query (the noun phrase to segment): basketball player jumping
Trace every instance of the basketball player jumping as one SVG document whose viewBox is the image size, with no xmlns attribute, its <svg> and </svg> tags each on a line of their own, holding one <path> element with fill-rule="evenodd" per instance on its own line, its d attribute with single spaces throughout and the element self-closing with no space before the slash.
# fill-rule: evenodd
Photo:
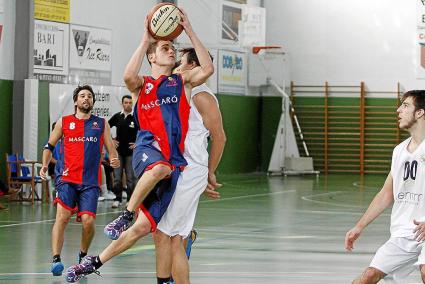
<svg viewBox="0 0 425 284">
<path fill-rule="evenodd" d="M 360 235 L 365 227 L 381 214 L 386 208 L 393 204 L 391 216 L 391 235 L 389 240 L 378 249 L 370 265 L 353 283 L 355 284 L 378 283 L 381 279 L 385 279 L 386 283 L 406 283 L 405 278 L 415 269 L 415 265 L 419 266 L 422 279 L 425 284 L 425 249 L 424 245 L 425 235 L 425 113 L 425 91 L 421 90 L 406 92 L 402 98 L 402 104 L 397 110 L 398 115 L 399 127 L 408 131 L 411 136 L 394 148 L 392 159 L 391 170 L 381 190 L 375 197 L 364 214 L 354 227 L 347 232 L 345 239 L 345 248 L 350 251 L 353 249 L 353 244 Z"/>
<path fill-rule="evenodd" d="M 105 233 L 114 240 L 99 256 L 86 256 L 80 264 L 70 267 L 67 271 L 67 282 L 76 282 L 83 276 L 93 273 L 103 264 L 114 256 L 128 249 L 139 239 L 156 230 L 157 224 L 166 210 L 171 199 L 181 170 L 187 163 L 183 156 L 184 141 L 188 127 L 189 103 L 192 88 L 205 82 L 214 71 L 213 65 L 209 54 L 194 32 L 183 9 L 181 15 L 181 23 L 199 58 L 200 67 L 177 74 L 171 74 L 176 61 L 175 49 L 170 41 L 155 41 L 147 29 L 149 18 L 145 17 L 145 29 L 142 41 L 131 58 L 125 70 L 124 79 L 128 89 L 132 92 L 135 108 L 134 113 L 139 130 L 133 155 L 133 164 L 134 172 L 139 178 L 132 196 L 126 209 L 118 218 L 105 227 Z M 138 76 L 145 53 L 151 66 L 152 76 Z M 137 217 L 135 224 L 128 229 L 134 217 L 135 212 L 142 201 L 141 212 Z M 171 178 L 165 179 L 169 174 Z"/>
</svg>

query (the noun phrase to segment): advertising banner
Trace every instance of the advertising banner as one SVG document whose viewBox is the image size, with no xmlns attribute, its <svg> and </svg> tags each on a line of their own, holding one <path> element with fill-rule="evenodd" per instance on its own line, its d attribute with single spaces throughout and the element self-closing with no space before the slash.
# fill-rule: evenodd
<svg viewBox="0 0 425 284">
<path fill-rule="evenodd" d="M 242 52 L 223 50 L 219 50 L 218 55 L 218 93 L 235 94 L 245 94 L 247 82 L 247 58 L 246 53 Z"/>
<path fill-rule="evenodd" d="M 59 78 L 53 78 L 53 81 L 63 81 L 61 78 L 68 74 L 69 65 L 68 64 L 69 60 L 68 56 L 69 52 L 69 25 L 60 23 L 35 20 L 34 27 L 34 51 L 33 55 L 34 65 L 34 74 L 44 74 L 57 75 Z M 35 76 L 39 79 L 43 79 L 37 75 Z"/>
</svg>

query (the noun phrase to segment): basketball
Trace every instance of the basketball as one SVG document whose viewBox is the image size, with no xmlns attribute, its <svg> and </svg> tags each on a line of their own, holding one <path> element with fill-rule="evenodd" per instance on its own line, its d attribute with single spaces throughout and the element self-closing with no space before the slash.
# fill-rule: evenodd
<svg viewBox="0 0 425 284">
<path fill-rule="evenodd" d="M 148 26 L 149 32 L 155 39 L 160 40 L 172 40 L 179 36 L 183 30 L 183 27 L 179 24 L 181 20 L 178 7 L 173 4 L 169 3 L 160 3 L 152 8 L 152 9 L 148 16 L 149 24 Z"/>
</svg>

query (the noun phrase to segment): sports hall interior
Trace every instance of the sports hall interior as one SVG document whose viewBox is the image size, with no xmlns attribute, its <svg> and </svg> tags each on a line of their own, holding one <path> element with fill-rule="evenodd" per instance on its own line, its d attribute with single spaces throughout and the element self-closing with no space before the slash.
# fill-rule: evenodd
<svg viewBox="0 0 425 284">
<path fill-rule="evenodd" d="M 137 0 L 0 0 L 0 179 L 7 184 L 8 176 L 7 154 L 15 153 L 30 161 L 39 161 L 53 122 L 72 109 L 72 91 L 76 84 L 92 84 L 98 97 L 96 113 L 106 117 L 120 110 L 119 98 L 127 93 L 123 79 L 124 68 L 142 38 L 145 16 L 157 2 L 173 2 L 184 8 L 195 31 L 214 58 L 215 72 L 207 82 L 218 98 L 227 140 L 223 156 L 216 176 L 222 184 L 220 200 L 201 199 L 195 224 L 198 234 L 190 260 L 191 283 L 286 283 L 290 284 L 321 283 L 331 284 L 350 283 L 370 262 L 376 249 L 389 238 L 390 209 L 371 224 L 357 242 L 353 253 L 344 250 L 344 235 L 361 216 L 383 184 L 390 169 L 392 149 L 409 135 L 398 128 L 396 110 L 405 91 L 425 88 L 425 5 L 424 1 L 340 0 L 180 0 L 173 1 Z M 64 278 L 53 278 L 49 272 L 50 254 L 50 234 L 55 216 L 51 183 L 49 189 L 37 184 L 34 199 L 22 201 L 8 195 L 0 196 L 0 203 L 6 208 L 0 211 L 0 283 L 64 283 Z M 148 237 L 100 269 L 102 277 L 90 275 L 81 283 L 155 283 L 155 251 L 152 238 Z M 96 223 L 97 230 L 90 251 L 98 254 L 110 241 L 102 234 L 103 227 L 119 213 L 119 209 L 111 209 L 110 201 L 99 202 Z M 67 229 L 62 257 L 68 267 L 76 261 L 81 226 L 73 220 Z M 79 37 L 94 35 L 97 40 L 86 42 L 82 53 L 75 37 L 80 32 Z M 173 42 L 177 48 L 187 47 L 190 42 L 184 33 Z M 412 273 L 408 283 L 421 283 L 419 273 Z M 28 196 L 28 185 L 23 185 L 21 197 Z M 148 74 L 149 66 L 145 61 L 141 73 Z M 90 56 L 98 57 L 98 63 L 90 62 Z"/>
</svg>

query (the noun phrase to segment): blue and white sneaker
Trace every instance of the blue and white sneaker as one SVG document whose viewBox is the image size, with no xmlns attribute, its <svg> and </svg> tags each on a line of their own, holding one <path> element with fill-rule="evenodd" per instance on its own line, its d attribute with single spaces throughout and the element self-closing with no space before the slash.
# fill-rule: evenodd
<svg viewBox="0 0 425 284">
<path fill-rule="evenodd" d="M 61 276 L 64 269 L 64 266 L 62 262 L 53 262 L 51 265 L 51 271 L 54 277 L 55 276 Z"/>
<path fill-rule="evenodd" d="M 195 241 L 197 237 L 197 231 L 194 229 L 192 229 L 192 230 L 189 237 L 188 238 L 186 249 L 186 254 L 189 260 L 190 257 L 191 251 L 192 246 Z"/>
</svg>

